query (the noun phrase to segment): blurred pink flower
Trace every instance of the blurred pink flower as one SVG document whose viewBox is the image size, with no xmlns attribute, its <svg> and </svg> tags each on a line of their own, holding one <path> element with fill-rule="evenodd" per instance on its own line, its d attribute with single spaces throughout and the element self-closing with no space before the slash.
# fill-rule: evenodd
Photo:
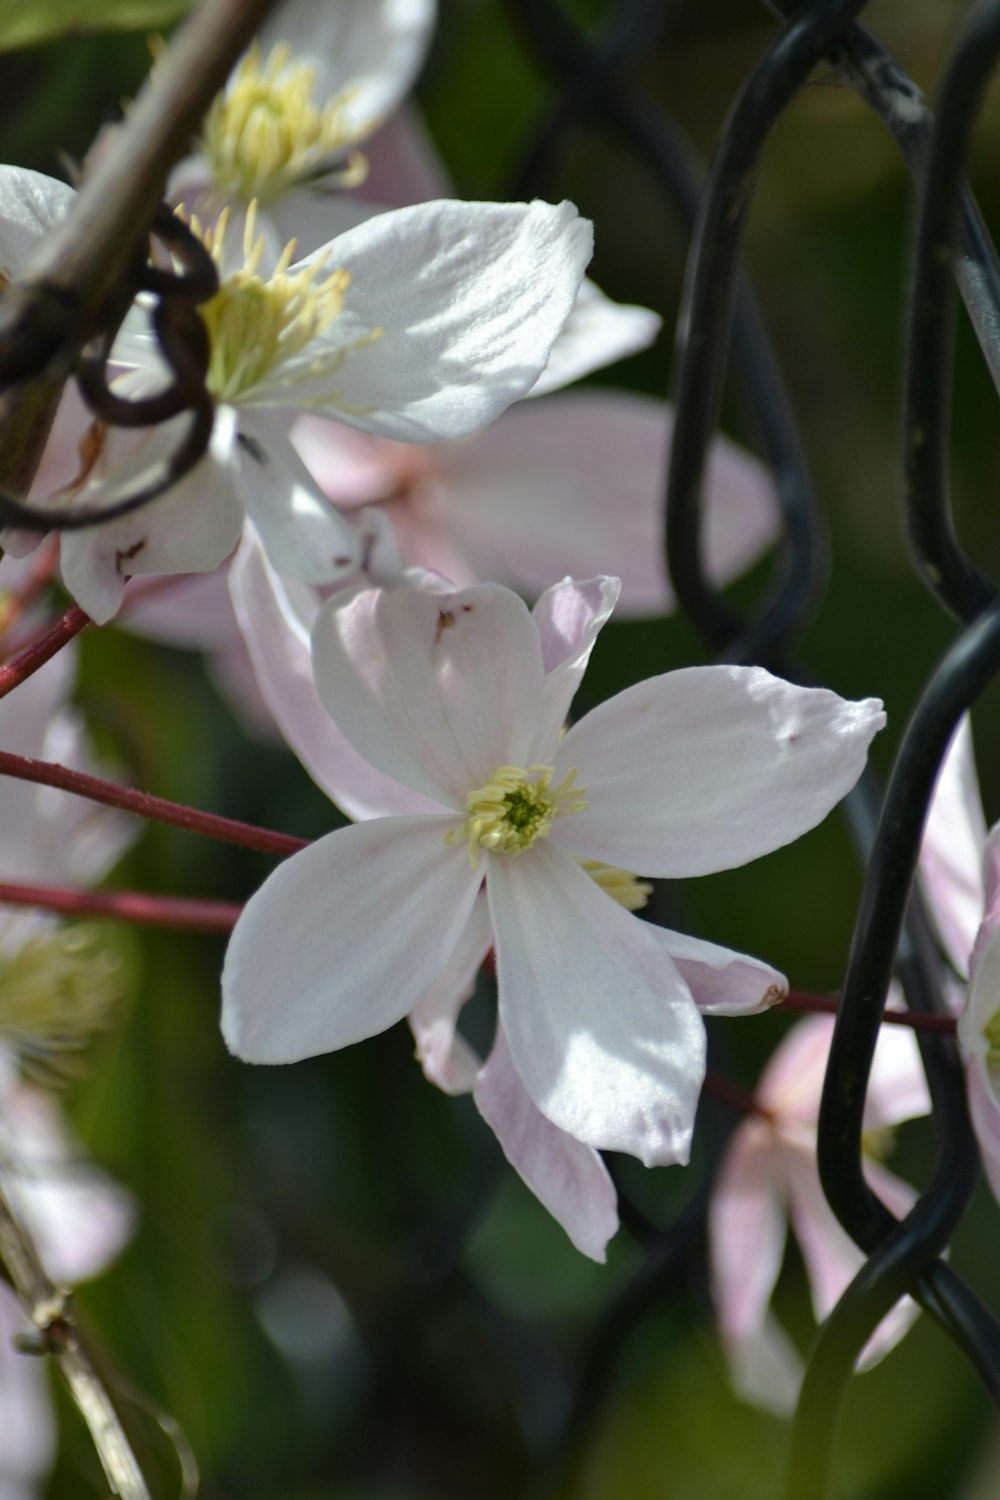
<svg viewBox="0 0 1000 1500">
<path fill-rule="evenodd" d="M 786 1225 L 790 1222 L 804 1258 L 816 1321 L 824 1320 L 864 1262 L 864 1256 L 837 1221 L 822 1192 L 816 1165 L 817 1118 L 835 1018 L 815 1015 L 795 1026 L 771 1059 L 754 1094 L 760 1113 L 749 1116 L 735 1131 L 722 1164 L 710 1208 L 709 1233 L 714 1294 L 733 1385 L 744 1400 L 785 1415 L 794 1409 L 802 1376 L 802 1359 L 768 1306 L 784 1255 Z M 890 1210 L 902 1218 L 916 1200 L 916 1192 L 880 1164 L 890 1126 L 929 1112 L 930 1102 L 914 1036 L 900 1027 L 883 1027 L 877 1044 L 865 1109 L 866 1153 L 864 1165 L 868 1183 Z M 859 1369 L 873 1365 L 901 1339 L 918 1311 L 911 1299 L 904 1298 L 882 1322 L 861 1356 Z"/>
</svg>

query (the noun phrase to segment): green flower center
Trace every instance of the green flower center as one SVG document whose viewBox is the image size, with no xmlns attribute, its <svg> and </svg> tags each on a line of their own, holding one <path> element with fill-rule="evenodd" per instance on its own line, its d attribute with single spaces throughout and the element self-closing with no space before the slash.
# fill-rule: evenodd
<svg viewBox="0 0 1000 1500">
<path fill-rule="evenodd" d="M 479 848 L 490 852 L 518 855 L 548 834 L 556 817 L 585 809 L 588 805 L 583 789 L 576 785 L 576 771 L 572 768 L 556 786 L 551 785 L 556 770 L 550 766 L 537 765 L 528 767 L 500 766 L 488 783 L 469 794 L 466 800 L 467 816 L 461 828 L 446 835 L 446 842 L 455 843 L 464 838 L 468 840 L 470 861 L 475 869 Z"/>
</svg>

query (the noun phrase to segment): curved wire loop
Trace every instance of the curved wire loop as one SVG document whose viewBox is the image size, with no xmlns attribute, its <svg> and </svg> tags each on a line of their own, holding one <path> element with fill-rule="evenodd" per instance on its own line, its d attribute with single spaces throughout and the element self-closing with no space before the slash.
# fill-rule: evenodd
<svg viewBox="0 0 1000 1500">
<path fill-rule="evenodd" d="M 49 287 L 11 288 L 37 309 L 42 328 L 53 331 L 46 340 L 35 340 L 34 365 L 26 368 L 20 343 L 16 351 L 20 364 L 0 357 L 0 421 L 11 418 L 29 380 L 57 371 L 75 372 L 82 398 L 100 421 L 115 427 L 149 427 L 187 414 L 189 421 L 174 450 L 97 503 L 86 505 L 69 501 L 62 506 L 33 502 L 0 490 L 0 525 L 37 530 L 73 531 L 106 523 L 150 503 L 180 481 L 206 453 L 214 422 L 214 404 L 205 384 L 209 358 L 207 332 L 196 306 L 214 296 L 219 286 L 216 265 L 202 243 L 168 205 L 162 205 L 154 219 L 149 233 L 168 248 L 181 270 L 172 272 L 137 258 L 130 278 L 99 332 L 82 343 L 77 311 L 63 301 L 49 302 Z M 173 379 L 153 396 L 128 399 L 112 391 L 108 374 L 116 337 L 128 311 L 138 293 L 156 298 L 150 319 L 158 347 Z"/>
<path fill-rule="evenodd" d="M 1000 54 L 1000 2 L 980 0 L 970 10 L 944 72 L 920 209 L 910 312 L 909 353 L 907 368 L 903 458 L 910 539 L 924 578 L 946 607 L 963 620 L 971 620 L 997 596 L 997 587 L 963 552 L 954 530 L 947 482 L 950 393 L 953 363 L 954 299 L 952 273 L 955 262 L 963 167 L 975 121 Z M 993 302 L 993 343 L 1000 341 L 1000 320 Z"/>
</svg>

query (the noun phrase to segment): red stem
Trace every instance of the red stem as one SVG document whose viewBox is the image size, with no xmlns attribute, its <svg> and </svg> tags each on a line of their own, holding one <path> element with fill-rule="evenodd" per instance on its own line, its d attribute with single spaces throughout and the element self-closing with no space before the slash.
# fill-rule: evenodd
<svg viewBox="0 0 1000 1500">
<path fill-rule="evenodd" d="M 884 1010 L 882 1017 L 883 1022 L 904 1026 L 919 1031 L 954 1036 L 957 1029 L 956 1018 L 949 1016 L 929 1015 L 907 1011 Z M 787 997 L 776 1007 L 798 1012 L 837 1014 L 840 1002 L 838 997 L 817 995 L 808 992 L 790 991 Z"/>
<path fill-rule="evenodd" d="M 231 931 L 243 908 L 237 903 L 152 895 L 138 892 L 83 892 L 64 887 L 30 885 L 0 882 L 0 902 L 13 905 L 38 907 L 65 915 L 107 917 L 143 925 L 213 933 L 227 933 Z"/>
<path fill-rule="evenodd" d="M 25 645 L 19 652 L 0 668 L 0 699 L 39 669 L 71 640 L 93 622 L 90 618 L 77 604 L 68 608 L 59 618 Z"/>
<path fill-rule="evenodd" d="M 55 787 L 140 816 L 219 840 L 266 853 L 287 856 L 307 846 L 307 840 L 192 808 L 55 764 L 0 751 L 0 773 L 29 782 Z"/>
</svg>

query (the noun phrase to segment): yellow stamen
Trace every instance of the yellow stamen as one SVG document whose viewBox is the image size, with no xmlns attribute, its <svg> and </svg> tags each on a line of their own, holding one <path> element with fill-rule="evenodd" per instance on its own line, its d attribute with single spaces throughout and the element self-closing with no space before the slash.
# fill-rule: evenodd
<svg viewBox="0 0 1000 1500">
<path fill-rule="evenodd" d="M 989 1045 L 989 1050 L 987 1054 L 987 1064 L 992 1068 L 1000 1068 L 1000 1010 L 997 1010 L 983 1028 L 983 1034 Z"/>
<path fill-rule="evenodd" d="M 15 1051 L 25 1072 L 56 1083 L 76 1071 L 77 1054 L 97 1032 L 107 1026 L 111 1010 L 124 993 L 125 971 L 120 956 L 110 948 L 99 929 L 81 924 L 37 932 L 8 955 L 0 951 L 0 1039 Z"/>
<path fill-rule="evenodd" d="M 490 782 L 470 793 L 466 800 L 467 817 L 461 827 L 445 835 L 445 842 L 451 844 L 467 838 L 471 866 L 477 868 L 478 849 L 484 848 L 490 852 L 518 855 L 548 834 L 555 817 L 586 809 L 588 805 L 583 788 L 576 785 L 576 771 L 572 768 L 556 786 L 551 785 L 555 771 L 552 766 L 536 765 L 528 767 L 500 766 Z"/>
<path fill-rule="evenodd" d="M 891 1154 L 895 1145 L 895 1134 L 891 1126 L 883 1125 L 871 1129 L 862 1133 L 862 1150 L 864 1155 L 876 1162 L 884 1162 Z"/>
<path fill-rule="evenodd" d="M 345 115 L 354 90 L 345 90 L 319 108 L 312 99 L 317 77 L 316 68 L 293 58 L 291 46 L 284 42 L 276 44 L 263 61 L 259 43 L 255 42 L 237 69 L 226 91 L 215 100 L 206 118 L 203 139 L 204 152 L 218 186 L 225 196 L 244 202 L 254 198 L 269 202 L 302 180 L 319 175 L 327 176 L 355 134 Z M 345 168 L 336 174 L 342 186 L 355 186 L 367 176 L 367 164 L 361 153 L 352 153 Z"/>
<path fill-rule="evenodd" d="M 249 204 L 243 240 L 244 265 L 222 280 L 218 293 L 200 309 L 208 331 L 210 351 L 207 385 L 215 400 L 246 404 L 266 381 L 270 400 L 280 401 L 282 391 L 328 378 L 340 368 L 348 353 L 381 336 L 381 328 L 344 346 L 305 357 L 310 345 L 329 329 L 340 313 L 351 278 L 347 270 L 331 268 L 321 259 L 290 273 L 296 247 L 295 239 L 287 243 L 272 274 L 265 279 L 259 270 L 265 247 L 263 236 L 256 237 L 256 203 Z M 201 238 L 221 269 L 229 214 L 224 209 L 214 229 L 204 229 L 194 216 L 190 228 Z M 300 399 L 296 404 L 338 407 L 338 392 L 330 389 L 317 397 Z"/>
<path fill-rule="evenodd" d="M 610 896 L 628 911 L 638 911 L 645 907 L 653 891 L 652 883 L 640 879 L 630 872 L 595 860 L 580 859 L 581 868 Z"/>
</svg>

